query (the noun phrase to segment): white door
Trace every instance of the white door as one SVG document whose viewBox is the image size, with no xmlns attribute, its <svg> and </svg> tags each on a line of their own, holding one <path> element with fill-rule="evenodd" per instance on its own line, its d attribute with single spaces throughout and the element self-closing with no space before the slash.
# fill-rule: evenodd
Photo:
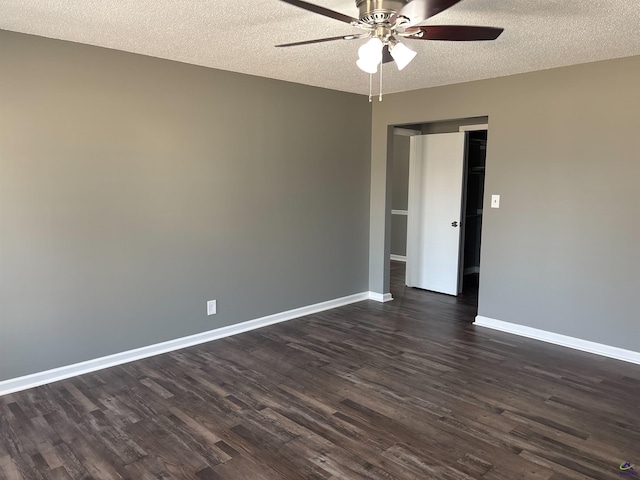
<svg viewBox="0 0 640 480">
<path fill-rule="evenodd" d="M 454 295 L 459 293 L 460 280 L 462 199 L 463 195 L 465 159 L 466 151 L 466 133 L 455 133 L 411 136 L 409 183 L 406 280 L 408 286 Z"/>
</svg>

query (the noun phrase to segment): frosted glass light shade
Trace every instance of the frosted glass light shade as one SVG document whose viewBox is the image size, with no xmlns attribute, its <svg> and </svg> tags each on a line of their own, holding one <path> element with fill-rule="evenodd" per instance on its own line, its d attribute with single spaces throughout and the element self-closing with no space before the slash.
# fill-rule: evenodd
<svg viewBox="0 0 640 480">
<path fill-rule="evenodd" d="M 380 63 L 382 60 L 382 54 L 383 44 L 381 40 L 375 37 L 373 37 L 359 48 L 358 53 L 360 59 L 364 60 L 368 63 Z"/>
<path fill-rule="evenodd" d="M 416 57 L 417 53 L 401 43 L 397 43 L 391 50 L 390 48 L 390 53 L 394 60 L 397 66 L 398 70 L 402 70 Z"/>
<path fill-rule="evenodd" d="M 363 71 L 367 73 L 373 74 L 377 72 L 378 63 L 369 62 L 361 58 L 356 61 L 356 65 Z"/>
</svg>

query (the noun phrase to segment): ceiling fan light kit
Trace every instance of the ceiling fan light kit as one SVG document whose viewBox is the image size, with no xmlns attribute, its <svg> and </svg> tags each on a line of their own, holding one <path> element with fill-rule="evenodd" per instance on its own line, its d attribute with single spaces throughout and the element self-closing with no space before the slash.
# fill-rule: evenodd
<svg viewBox="0 0 640 480">
<path fill-rule="evenodd" d="M 378 65 L 381 64 L 383 57 L 383 50 L 384 44 L 379 38 L 373 37 L 359 48 L 358 53 L 359 58 L 356 63 L 359 68 L 364 71 L 371 74 L 376 73 Z"/>
<path fill-rule="evenodd" d="M 287 3 L 317 14 L 338 20 L 364 31 L 364 33 L 304 41 L 280 45 L 276 47 L 288 47 L 341 40 L 370 39 L 359 48 L 356 64 L 361 70 L 372 75 L 377 72 L 380 64 L 380 101 L 382 97 L 382 64 L 395 61 L 398 70 L 403 70 L 415 57 L 417 53 L 399 41 L 398 37 L 413 40 L 466 41 L 495 40 L 502 32 L 503 28 L 472 26 L 421 26 L 420 23 L 460 2 L 462 0 L 356 0 L 356 6 L 359 11 L 359 19 L 301 0 L 281 0 Z"/>
<path fill-rule="evenodd" d="M 418 54 L 405 45 L 399 42 L 398 42 L 390 49 L 390 53 L 394 60 L 397 66 L 398 70 L 403 70 L 415 57 Z"/>
<path fill-rule="evenodd" d="M 356 65 L 363 71 L 370 74 L 375 74 L 377 71 L 379 61 L 378 63 L 369 62 L 364 59 L 360 58 L 356 61 Z"/>
</svg>

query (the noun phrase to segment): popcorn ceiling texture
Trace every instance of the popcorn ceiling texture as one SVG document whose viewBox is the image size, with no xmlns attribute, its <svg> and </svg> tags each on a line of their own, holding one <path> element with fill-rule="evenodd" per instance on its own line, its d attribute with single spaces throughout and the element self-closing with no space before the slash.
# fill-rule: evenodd
<svg viewBox="0 0 640 480">
<path fill-rule="evenodd" d="M 250 0 L 244 1 L 194 0 L 0 0 L 0 29 L 89 44 L 210 67 L 367 95 L 369 86 L 368 76 L 356 67 L 357 50 L 364 40 L 341 41 L 287 48 L 273 48 L 277 44 L 360 32 L 341 22 L 311 13 L 276 0 Z M 506 30 L 495 42 L 443 42 L 407 40 L 406 44 L 418 52 L 416 59 L 401 73 L 393 66 L 386 66 L 384 72 L 384 89 L 386 93 L 397 92 L 640 54 L 640 4 L 638 0 L 465 0 L 424 23 L 499 26 Z M 357 18 L 356 0 L 314 0 L 318 4 Z"/>
</svg>

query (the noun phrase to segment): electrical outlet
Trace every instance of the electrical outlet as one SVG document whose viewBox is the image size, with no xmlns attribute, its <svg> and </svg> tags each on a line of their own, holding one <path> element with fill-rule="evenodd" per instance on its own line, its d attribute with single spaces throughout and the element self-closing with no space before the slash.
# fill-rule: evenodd
<svg viewBox="0 0 640 480">
<path fill-rule="evenodd" d="M 212 300 L 207 302 L 207 315 L 213 315 L 217 313 L 217 300 Z"/>
</svg>

